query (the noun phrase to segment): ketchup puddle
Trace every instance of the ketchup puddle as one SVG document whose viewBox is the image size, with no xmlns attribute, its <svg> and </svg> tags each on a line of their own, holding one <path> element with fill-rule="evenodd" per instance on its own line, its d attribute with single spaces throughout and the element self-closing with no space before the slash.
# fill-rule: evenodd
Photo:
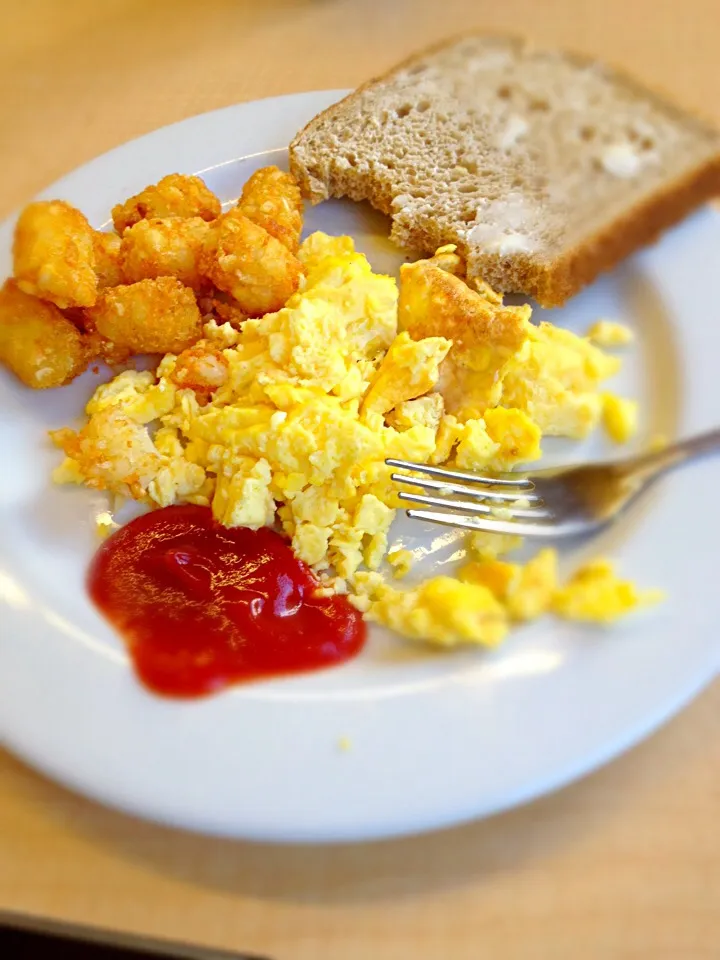
<svg viewBox="0 0 720 960">
<path fill-rule="evenodd" d="M 309 567 L 294 556 L 288 541 L 270 529 L 224 528 L 215 521 L 209 508 L 187 505 L 166 507 L 134 519 L 105 542 L 92 561 L 88 579 L 90 598 L 125 639 L 138 677 L 150 690 L 169 697 L 196 697 L 214 693 L 238 682 L 304 672 L 339 664 L 355 656 L 363 647 L 366 632 L 362 615 L 342 596 L 314 597 L 319 583 Z"/>
</svg>

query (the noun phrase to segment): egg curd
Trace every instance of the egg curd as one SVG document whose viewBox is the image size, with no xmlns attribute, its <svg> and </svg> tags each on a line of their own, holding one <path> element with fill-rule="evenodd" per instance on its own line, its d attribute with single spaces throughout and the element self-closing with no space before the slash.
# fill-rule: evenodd
<svg viewBox="0 0 720 960">
<path fill-rule="evenodd" d="M 96 390 L 87 407 L 88 422 L 78 432 L 66 428 L 52 435 L 67 456 L 53 477 L 58 483 L 78 482 L 156 507 L 185 502 L 208 505 L 221 524 L 254 528 L 276 524 L 291 539 L 294 552 L 323 577 L 325 589 L 344 593 L 369 618 L 412 638 L 444 645 L 500 643 L 512 622 L 531 620 L 550 610 L 570 618 L 608 622 L 649 599 L 616 578 L 608 564 L 596 564 L 559 586 L 555 551 L 543 550 L 524 566 L 499 559 L 517 539 L 479 533 L 468 536 L 472 560 L 455 576 L 434 577 L 409 590 L 396 583 L 411 568 L 412 556 L 404 549 L 389 553 L 390 578 L 378 572 L 387 553 L 390 526 L 399 503 L 385 458 L 444 463 L 478 471 L 506 471 L 540 457 L 542 434 L 584 437 L 604 419 L 614 439 L 627 440 L 636 428 L 636 406 L 599 390 L 602 382 L 617 371 L 620 363 L 588 340 L 547 324 L 532 325 L 529 306 L 507 306 L 488 288 L 470 289 L 458 275 L 459 262 L 452 248 L 443 248 L 434 258 L 402 267 L 400 282 L 375 273 L 350 238 L 314 233 L 297 252 L 306 274 L 304 284 L 280 311 L 245 321 L 239 330 L 211 319 L 205 324 L 203 340 L 179 356 L 165 355 L 155 373 L 127 370 Z"/>
</svg>

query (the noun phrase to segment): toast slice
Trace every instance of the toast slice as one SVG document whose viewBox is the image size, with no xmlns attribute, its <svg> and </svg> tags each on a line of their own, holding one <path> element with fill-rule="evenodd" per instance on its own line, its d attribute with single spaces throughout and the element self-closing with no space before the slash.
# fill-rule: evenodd
<svg viewBox="0 0 720 960">
<path fill-rule="evenodd" d="M 379 79 L 372 80 L 312 120 L 296 137 L 290 147 L 290 166 L 306 197 L 315 203 L 334 196 L 365 200 L 392 217 L 391 238 L 403 248 L 430 255 L 442 244 L 454 243 L 466 261 L 468 280 L 484 280 L 501 291 L 527 294 L 546 306 L 560 305 L 589 282 L 720 191 L 720 136 L 714 129 L 628 77 L 600 63 L 563 51 L 534 48 L 521 38 L 473 35 L 449 41 L 407 60 Z"/>
</svg>

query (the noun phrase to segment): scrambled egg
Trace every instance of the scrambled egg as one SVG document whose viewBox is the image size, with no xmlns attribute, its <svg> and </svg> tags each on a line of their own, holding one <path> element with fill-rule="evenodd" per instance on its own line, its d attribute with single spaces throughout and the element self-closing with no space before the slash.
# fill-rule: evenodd
<svg viewBox="0 0 720 960">
<path fill-rule="evenodd" d="M 565 618 L 591 622 L 610 623 L 638 607 L 658 602 L 662 597 L 661 592 L 656 590 L 638 591 L 633 583 L 621 580 L 617 577 L 610 561 L 599 559 L 586 564 L 577 571 L 565 586 L 555 592 L 552 603 L 552 611 Z"/>
<path fill-rule="evenodd" d="M 503 604 L 509 617 L 518 621 L 535 619 L 548 611 L 557 587 L 557 555 L 553 549 L 543 549 L 524 566 L 495 559 L 469 563 L 460 572 L 460 578 L 466 582 L 482 584 Z"/>
<path fill-rule="evenodd" d="M 599 386 L 620 364 L 586 339 L 547 324 L 532 325 L 529 307 L 508 307 L 488 288 L 470 289 L 458 275 L 461 266 L 453 248 L 444 248 L 433 258 L 402 267 L 400 282 L 375 274 L 349 238 L 315 233 L 298 248 L 305 273 L 304 283 L 279 311 L 245 321 L 239 330 L 211 319 L 204 327 L 204 339 L 178 355 L 166 354 L 154 373 L 127 371 L 97 389 L 86 409 L 88 421 L 80 431 L 60 430 L 52 435 L 67 457 L 55 473 L 55 481 L 83 483 L 158 507 L 185 501 L 210 506 L 221 524 L 254 528 L 276 523 L 292 541 L 293 551 L 327 581 L 322 589 L 343 592 L 370 618 L 410 637 L 441 644 L 499 644 L 512 622 L 533 619 L 552 609 L 564 616 L 604 620 L 642 601 L 607 570 L 558 586 L 556 553 L 545 549 L 523 567 L 498 558 L 517 544 L 515 538 L 476 533 L 468 538 L 475 557 L 456 578 L 441 575 L 406 591 L 390 585 L 378 571 L 387 553 L 389 530 L 399 502 L 385 458 L 452 464 L 465 469 L 502 472 L 540 457 L 542 434 L 583 437 L 603 418 L 613 438 L 623 440 L 633 432 L 635 412 L 628 402 L 600 392 Z M 412 554 L 398 549 L 386 557 L 397 579 L 411 570 Z"/>
<path fill-rule="evenodd" d="M 501 401 L 505 406 L 515 406 L 525 410 L 545 434 L 579 439 L 588 435 L 598 424 L 602 411 L 602 400 L 598 392 L 599 383 L 617 372 L 620 367 L 619 359 L 604 354 L 587 340 L 547 323 L 542 323 L 537 327 L 532 327 L 522 348 L 509 360 L 503 381 Z"/>
<path fill-rule="evenodd" d="M 607 319 L 600 319 L 593 324 L 589 329 L 586 336 L 595 344 L 600 347 L 607 348 L 621 347 L 632 343 L 634 339 L 634 335 L 632 330 L 626 326 L 616 321 Z"/>
<path fill-rule="evenodd" d="M 637 401 L 622 398 L 607 392 L 603 397 L 603 423 L 608 434 L 616 443 L 625 443 L 633 437 L 637 431 L 638 417 L 638 406 Z"/>
<path fill-rule="evenodd" d="M 372 593 L 373 600 L 367 609 L 367 617 L 413 639 L 425 640 L 430 637 L 437 645 L 452 646 L 463 642 L 478 643 L 492 647 L 500 643 L 507 633 L 508 625 L 504 609 L 486 586 L 463 582 L 448 576 L 439 576 L 426 580 L 414 589 L 403 591 L 383 584 Z"/>
</svg>

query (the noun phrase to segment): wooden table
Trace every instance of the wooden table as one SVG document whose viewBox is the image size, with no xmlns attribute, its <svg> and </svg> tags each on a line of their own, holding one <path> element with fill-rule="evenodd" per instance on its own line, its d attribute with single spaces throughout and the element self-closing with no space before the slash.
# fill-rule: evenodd
<svg viewBox="0 0 720 960">
<path fill-rule="evenodd" d="M 375 845 L 321 849 L 279 848 L 205 839 L 151 826 L 100 808 L 53 785 L 7 755 L 0 757 L 0 907 L 261 952 L 280 960 L 540 960 L 709 960 L 720 956 L 720 687 L 717 683 L 678 718 L 643 746 L 583 782 L 519 811 L 444 833 Z M 524 32 L 591 51 L 625 64 L 720 122 L 717 0 L 606 0 L 599 4 L 563 0 L 265 0 L 251 3 L 240 0 L 3 0 L 0 5 L 1 214 L 5 214 L 61 174 L 128 139 L 195 113 L 247 99 L 301 90 L 354 85 L 418 46 L 471 25 Z"/>
</svg>

